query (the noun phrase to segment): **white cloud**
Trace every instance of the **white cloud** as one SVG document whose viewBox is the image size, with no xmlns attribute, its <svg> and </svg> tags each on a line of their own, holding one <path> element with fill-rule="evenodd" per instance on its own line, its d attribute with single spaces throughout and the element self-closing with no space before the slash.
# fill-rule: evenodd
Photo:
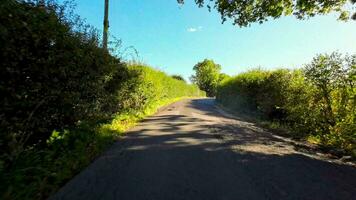
<svg viewBox="0 0 356 200">
<path fill-rule="evenodd" d="M 201 26 L 197 26 L 199 27 L 191 27 L 186 30 L 189 32 L 194 32 L 201 31 L 203 27 Z"/>
<path fill-rule="evenodd" d="M 193 27 L 189 28 L 186 30 L 189 32 L 196 32 L 198 30 L 195 28 L 191 28 Z"/>
</svg>

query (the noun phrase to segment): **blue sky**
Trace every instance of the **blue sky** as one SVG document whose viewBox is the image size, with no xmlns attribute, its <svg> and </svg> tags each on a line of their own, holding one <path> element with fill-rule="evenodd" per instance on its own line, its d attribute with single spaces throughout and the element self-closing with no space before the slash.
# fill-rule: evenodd
<svg viewBox="0 0 356 200">
<path fill-rule="evenodd" d="M 285 17 L 275 20 L 271 20 L 263 24 L 254 24 L 250 27 L 242 28 L 233 25 L 229 22 L 221 23 L 220 15 L 216 11 L 210 12 L 205 8 L 199 8 L 190 0 L 186 0 L 186 4 L 182 6 L 178 5 L 176 0 L 110 0 L 110 34 L 123 41 L 123 47 L 134 46 L 139 53 L 139 59 L 149 65 L 161 69 L 170 74 L 180 74 L 187 78 L 193 73 L 192 68 L 196 63 L 206 58 L 212 59 L 222 66 L 222 72 L 233 75 L 258 66 L 267 69 L 284 67 L 295 68 L 307 63 L 318 53 L 328 53 L 334 51 L 352 54 L 356 53 L 356 21 L 342 22 L 336 20 L 337 16 L 333 14 L 326 16 L 320 16 L 307 20 L 301 21 L 291 17 Z M 75 0 L 77 5 L 76 12 L 90 24 L 102 31 L 103 11 L 103 0 Z"/>
</svg>

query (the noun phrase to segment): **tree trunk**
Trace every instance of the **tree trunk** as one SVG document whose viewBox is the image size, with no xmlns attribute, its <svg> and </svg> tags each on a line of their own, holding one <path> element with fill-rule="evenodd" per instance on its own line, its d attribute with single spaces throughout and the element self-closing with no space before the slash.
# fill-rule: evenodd
<svg viewBox="0 0 356 200">
<path fill-rule="evenodd" d="M 104 16 L 104 20 L 103 37 L 103 44 L 102 44 L 104 49 L 107 49 L 108 38 L 109 22 L 108 18 L 109 12 L 109 0 L 105 0 L 105 5 Z"/>
<path fill-rule="evenodd" d="M 322 86 L 322 88 L 323 96 L 326 102 L 326 113 L 327 123 L 328 121 L 329 125 L 334 126 L 335 124 L 335 120 L 334 115 L 332 109 L 332 103 L 329 92 L 328 93 L 328 89 L 327 86 Z"/>
</svg>

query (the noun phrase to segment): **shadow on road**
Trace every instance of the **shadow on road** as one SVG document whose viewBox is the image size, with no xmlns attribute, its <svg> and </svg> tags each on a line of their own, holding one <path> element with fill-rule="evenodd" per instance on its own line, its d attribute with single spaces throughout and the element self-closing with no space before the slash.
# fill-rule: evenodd
<svg viewBox="0 0 356 200">
<path fill-rule="evenodd" d="M 157 200 L 178 199 L 296 199 L 324 200 L 329 199 L 356 199 L 356 171 L 354 167 L 336 164 L 316 159 L 294 152 L 269 152 L 262 149 L 235 149 L 240 146 L 254 147 L 254 145 L 270 146 L 275 144 L 284 145 L 282 141 L 275 140 L 263 135 L 256 136 L 256 131 L 245 127 L 234 130 L 235 136 L 230 140 L 226 140 L 210 129 L 220 126 L 217 131 L 222 131 L 223 124 L 208 124 L 202 119 L 186 115 L 176 115 L 165 114 L 145 119 L 137 129 L 131 131 L 124 140 L 115 145 L 106 153 L 62 189 L 53 199 L 153 199 Z M 221 117 L 212 107 L 212 100 L 208 99 L 193 100 L 187 105 L 192 109 L 211 116 Z M 225 132 L 231 133 L 231 129 Z"/>
</svg>

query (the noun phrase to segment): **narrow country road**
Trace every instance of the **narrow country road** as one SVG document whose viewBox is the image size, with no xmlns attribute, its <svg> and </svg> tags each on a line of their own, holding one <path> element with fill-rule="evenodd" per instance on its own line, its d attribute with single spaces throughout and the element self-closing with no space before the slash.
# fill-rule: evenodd
<svg viewBox="0 0 356 200">
<path fill-rule="evenodd" d="M 167 107 L 154 116 L 148 118 L 128 132 L 127 136 L 114 144 L 111 148 L 72 180 L 50 199 L 87 200 L 91 199 L 128 200 L 164 200 L 187 199 L 198 200 L 273 199 L 308 199 L 312 200 L 351 199 L 356 199 L 356 170 L 354 166 L 345 165 L 329 161 L 320 154 L 315 155 L 301 149 L 292 141 L 272 134 L 250 123 L 228 115 L 214 105 L 214 99 L 193 99 L 177 102 Z"/>
</svg>

